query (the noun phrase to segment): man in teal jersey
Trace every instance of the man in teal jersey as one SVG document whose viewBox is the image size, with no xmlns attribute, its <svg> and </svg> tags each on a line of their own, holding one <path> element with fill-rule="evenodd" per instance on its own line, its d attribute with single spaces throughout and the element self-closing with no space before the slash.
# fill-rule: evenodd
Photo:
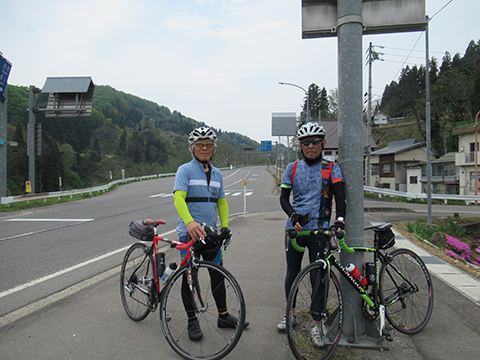
<svg viewBox="0 0 480 360">
<path fill-rule="evenodd" d="M 210 163 L 216 148 L 217 137 L 214 131 L 206 127 L 200 127 L 192 131 L 189 136 L 189 148 L 193 156 L 193 160 L 180 166 L 177 170 L 174 187 L 174 204 L 180 216 L 176 230 L 181 241 L 186 241 L 189 236 L 197 241 L 203 240 L 207 233 L 200 224 L 204 223 L 217 230 L 217 213 L 221 223 L 221 233 L 231 238 L 231 232 L 228 227 L 229 210 L 223 186 L 223 178 L 221 172 Z M 229 327 L 235 328 L 239 320 L 228 312 L 225 298 L 220 292 L 226 293 L 222 277 L 217 279 L 212 278 L 212 288 L 218 288 L 216 284 L 220 284 L 219 288 L 215 293 L 217 299 L 216 303 L 219 315 L 217 322 L 218 327 L 223 328 Z M 184 303 L 189 320 L 188 327 L 189 336 L 191 340 L 198 341 L 203 337 L 198 320 L 194 311 L 189 305 L 189 301 L 184 297 Z M 204 259 L 223 265 L 223 259 L 222 248 L 211 257 L 204 254 Z M 189 293 L 188 286 L 184 278 L 182 295 Z M 186 255 L 186 250 L 182 255 L 182 257 Z M 245 327 L 249 324 L 245 322 Z"/>
<path fill-rule="evenodd" d="M 336 211 L 336 218 L 335 225 L 337 229 L 344 229 L 345 203 L 345 185 L 339 165 L 322 158 L 322 151 L 326 143 L 324 127 L 316 123 L 309 122 L 301 126 L 297 133 L 297 136 L 304 159 L 288 164 L 282 181 L 280 201 L 282 208 L 288 217 L 286 225 L 286 254 L 287 268 L 285 282 L 285 294 L 287 299 L 292 285 L 297 275 L 301 269 L 303 254 L 295 249 L 288 236 L 288 230 L 314 230 L 324 227 L 328 228 L 330 224 L 333 197 L 335 197 Z M 324 304 L 317 302 L 312 311 L 312 325 L 311 332 L 312 340 L 316 346 L 323 347 L 324 332 L 321 315 Z M 308 248 L 310 262 L 315 262 L 317 254 L 323 252 L 322 244 L 326 244 L 328 239 L 319 240 L 316 236 L 297 236 L 297 244 Z M 277 326 L 278 331 L 286 331 L 286 316 Z M 310 214 L 310 221 L 302 224 L 303 216 Z M 296 324 L 295 314 L 292 314 L 292 324 Z M 290 200 L 291 194 L 293 195 L 291 205 Z"/>
</svg>

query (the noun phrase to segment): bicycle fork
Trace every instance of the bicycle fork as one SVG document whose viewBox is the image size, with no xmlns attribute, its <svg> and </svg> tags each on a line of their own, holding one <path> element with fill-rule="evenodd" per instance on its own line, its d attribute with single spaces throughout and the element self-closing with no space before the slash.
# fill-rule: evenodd
<svg viewBox="0 0 480 360">
<path fill-rule="evenodd" d="M 379 305 L 380 325 L 380 334 L 388 341 L 393 341 L 393 338 L 394 334 L 393 330 L 387 330 L 385 326 L 386 322 L 385 321 L 385 306 L 382 304 Z"/>
<path fill-rule="evenodd" d="M 189 267 L 187 271 L 187 281 L 188 285 L 192 298 L 192 304 L 196 313 L 202 313 L 206 312 L 206 308 L 202 298 L 201 295 L 200 287 L 198 282 L 198 278 L 195 276 L 198 274 L 193 275 L 192 267 Z M 200 308 L 197 304 L 197 300 L 201 301 L 200 302 Z"/>
</svg>

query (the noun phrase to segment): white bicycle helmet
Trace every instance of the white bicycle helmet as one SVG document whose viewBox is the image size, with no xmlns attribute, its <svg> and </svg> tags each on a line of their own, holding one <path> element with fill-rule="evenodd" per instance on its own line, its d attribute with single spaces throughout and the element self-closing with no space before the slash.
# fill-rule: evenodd
<svg viewBox="0 0 480 360">
<path fill-rule="evenodd" d="M 189 134 L 188 142 L 189 140 L 189 145 L 193 145 L 200 139 L 209 139 L 213 141 L 216 145 L 217 137 L 214 131 L 207 127 L 200 127 L 195 129 Z"/>
<path fill-rule="evenodd" d="M 298 140 L 301 140 L 307 137 L 313 136 L 317 136 L 323 140 L 325 137 L 325 133 L 326 135 L 325 129 L 320 125 L 316 123 L 308 122 L 300 127 L 300 128 L 297 132 L 297 136 Z"/>
</svg>

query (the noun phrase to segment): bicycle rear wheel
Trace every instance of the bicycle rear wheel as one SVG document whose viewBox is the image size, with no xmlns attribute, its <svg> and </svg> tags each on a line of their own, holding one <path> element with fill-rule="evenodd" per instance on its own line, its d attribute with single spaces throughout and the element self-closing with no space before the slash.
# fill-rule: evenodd
<svg viewBox="0 0 480 360">
<path fill-rule="evenodd" d="M 300 360 L 311 359 L 319 360 L 328 359 L 333 355 L 340 339 L 343 322 L 343 297 L 341 288 L 335 273 L 331 272 L 328 279 L 321 263 L 312 263 L 305 267 L 297 276 L 291 288 L 287 302 L 287 334 L 289 345 L 296 359 Z M 312 335 L 313 318 L 319 320 L 320 340 L 314 341 Z M 325 290 L 327 295 L 325 299 Z"/>
<path fill-rule="evenodd" d="M 434 296 L 432 282 L 430 275 L 425 265 L 419 256 L 412 251 L 407 249 L 397 249 L 387 255 L 387 261 L 383 263 L 379 273 L 380 301 L 384 304 L 387 318 L 394 328 L 403 333 L 412 335 L 418 333 L 426 326 L 431 316 L 433 308 Z"/>
<path fill-rule="evenodd" d="M 233 350 L 242 335 L 245 322 L 245 304 L 243 295 L 239 285 L 228 270 L 221 266 L 209 261 L 199 261 L 198 265 L 192 265 L 193 295 L 194 303 L 188 302 L 187 306 L 194 308 L 195 314 L 199 322 L 203 337 L 199 342 L 190 340 L 187 327 L 188 318 L 182 297 L 188 291 L 182 290 L 182 283 L 187 277 L 189 270 L 187 265 L 174 272 L 163 288 L 160 303 L 160 318 L 162 330 L 168 342 L 175 352 L 186 359 L 221 359 Z M 232 328 L 219 328 L 217 323 L 218 315 L 217 302 L 220 303 L 226 300 L 228 312 L 238 319 L 237 327 Z M 211 277 L 223 279 L 220 283 L 225 285 L 225 294 L 218 297 L 220 285 L 212 286 Z"/>
<path fill-rule="evenodd" d="M 153 257 L 145 252 L 147 247 L 144 243 L 135 243 L 128 249 L 123 261 L 121 269 L 120 284 L 120 292 L 123 306 L 128 316 L 135 321 L 140 321 L 146 318 L 150 312 L 151 301 L 152 295 L 152 291 L 156 291 L 156 286 L 153 269 Z"/>
</svg>

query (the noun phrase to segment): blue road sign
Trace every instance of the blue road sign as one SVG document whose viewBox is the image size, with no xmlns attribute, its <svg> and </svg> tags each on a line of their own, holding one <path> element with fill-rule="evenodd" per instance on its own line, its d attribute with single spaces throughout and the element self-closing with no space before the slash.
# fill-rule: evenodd
<svg viewBox="0 0 480 360">
<path fill-rule="evenodd" d="M 7 84 L 8 77 L 11 69 L 12 64 L 0 54 L 0 102 L 1 100 L 4 92 L 6 88 Z"/>
<path fill-rule="evenodd" d="M 261 151 L 271 151 L 272 149 L 272 141 L 261 141 Z"/>
</svg>

